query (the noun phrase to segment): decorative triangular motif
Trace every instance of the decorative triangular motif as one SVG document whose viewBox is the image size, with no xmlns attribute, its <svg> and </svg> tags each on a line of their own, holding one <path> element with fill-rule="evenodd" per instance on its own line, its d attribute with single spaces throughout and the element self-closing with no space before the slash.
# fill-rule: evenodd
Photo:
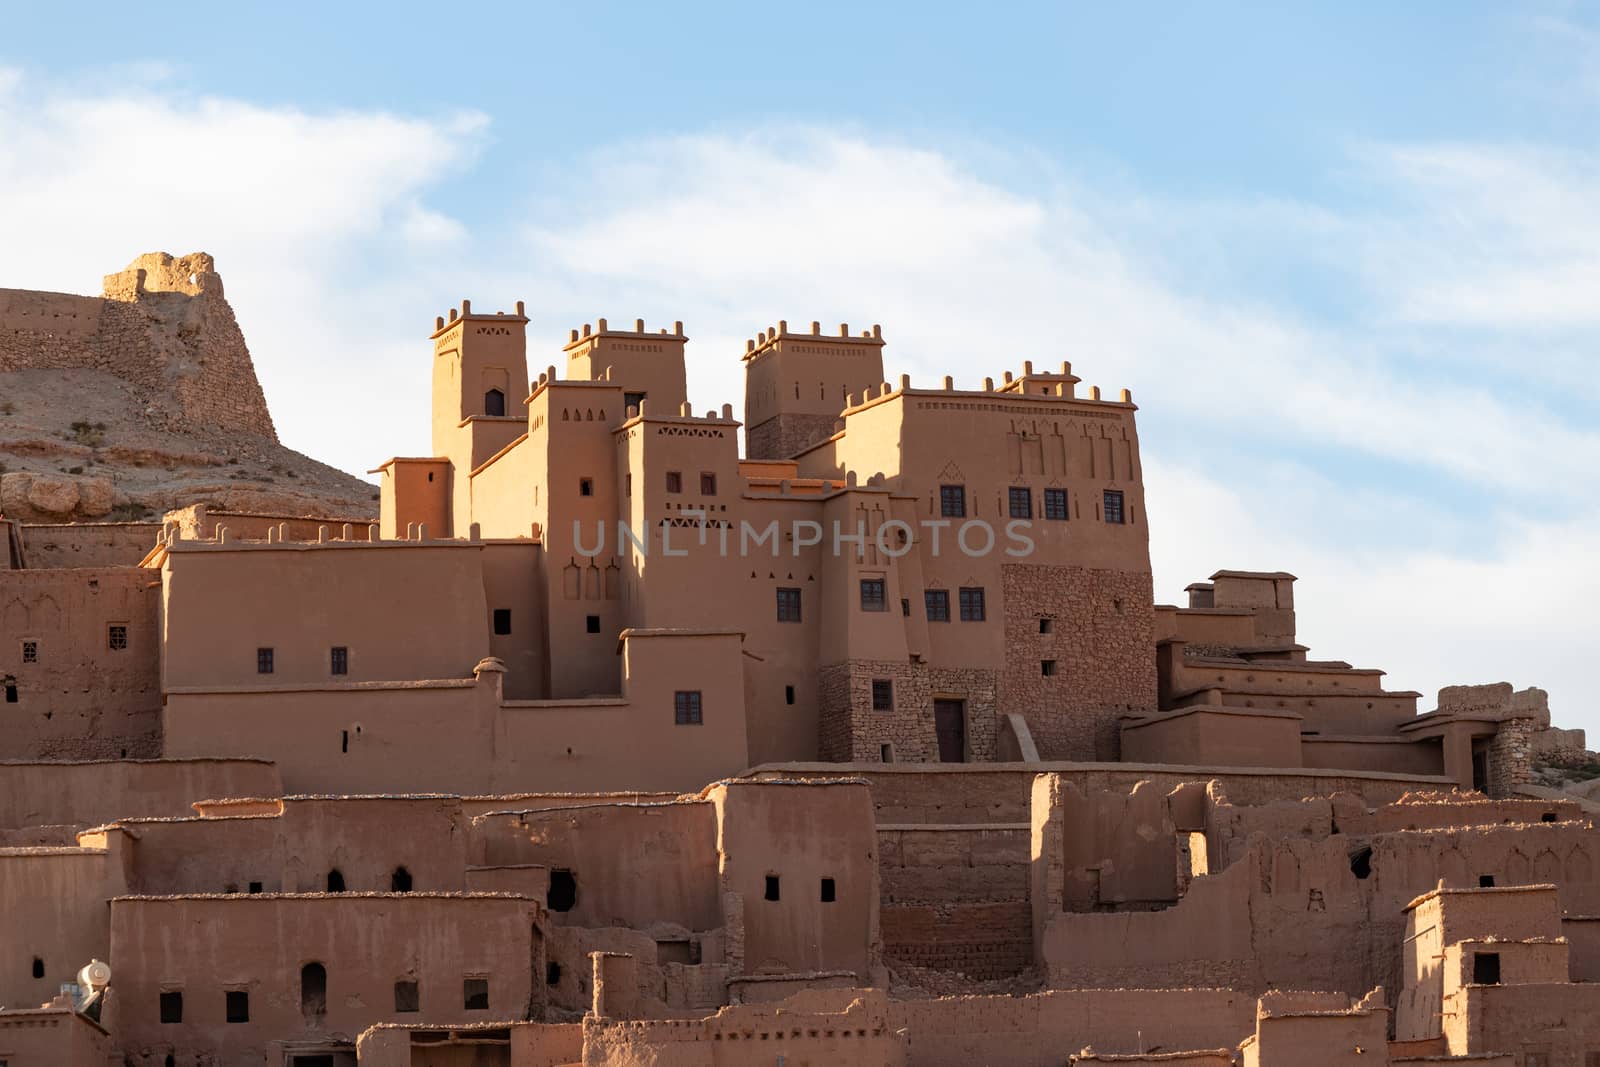
<svg viewBox="0 0 1600 1067">
<path fill-rule="evenodd" d="M 939 473 L 938 478 L 942 481 L 956 483 L 964 481 L 964 478 L 954 461 L 949 461 Z"/>
</svg>

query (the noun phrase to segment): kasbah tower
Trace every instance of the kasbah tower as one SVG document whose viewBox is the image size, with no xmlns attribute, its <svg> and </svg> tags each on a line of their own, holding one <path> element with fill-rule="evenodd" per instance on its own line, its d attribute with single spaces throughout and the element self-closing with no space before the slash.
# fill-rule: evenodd
<svg viewBox="0 0 1600 1067">
<path fill-rule="evenodd" d="M 1600 835 L 1583 732 L 1553 728 L 1544 692 L 1500 683 L 1452 686 L 1424 708 L 1375 668 L 1315 657 L 1298 641 L 1292 573 L 1219 569 L 1174 606 L 1154 602 L 1146 504 L 1133 396 L 1083 384 L 1070 363 L 997 369 L 983 381 L 886 381 L 883 328 L 767 325 L 745 345 L 744 413 L 690 406 L 685 325 L 584 323 L 542 371 L 529 372 L 524 305 L 486 314 L 465 301 L 432 324 L 432 454 L 381 461 L 377 497 L 223 495 L 195 481 L 178 507 L 140 521 L 40 521 L 50 508 L 103 489 L 39 470 L 7 471 L 0 487 L 0 987 L 0 1065 L 361 1067 L 723 1065 L 1047 1065 L 1596 1067 L 1600 1060 Z M 152 254 L 110 278 L 101 298 L 0 290 L 0 390 L 63 373 L 138 392 L 165 434 L 202 433 L 266 453 L 277 441 L 213 261 Z M 74 431 L 89 458 L 112 461 L 122 424 Z M 232 381 L 238 410 L 218 414 L 202 398 Z M 0 415 L 0 448 L 30 455 L 5 420 Z"/>
</svg>

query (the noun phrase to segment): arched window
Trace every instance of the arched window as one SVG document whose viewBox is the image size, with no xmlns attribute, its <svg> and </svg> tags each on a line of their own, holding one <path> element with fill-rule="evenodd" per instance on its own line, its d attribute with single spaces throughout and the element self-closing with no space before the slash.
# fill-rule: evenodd
<svg viewBox="0 0 1600 1067">
<path fill-rule="evenodd" d="M 411 891 L 413 882 L 411 874 L 405 866 L 398 866 L 391 875 L 391 892 L 404 893 Z"/>
<path fill-rule="evenodd" d="M 302 1014 L 309 1017 L 319 1017 L 326 1014 L 327 995 L 326 990 L 327 976 L 325 966 L 318 962 L 311 962 L 304 965 L 301 972 L 301 1006 Z"/>
<path fill-rule="evenodd" d="M 491 416 L 502 416 L 506 415 L 505 402 L 505 395 L 500 389 L 489 389 L 485 395 L 485 414 Z"/>
<path fill-rule="evenodd" d="M 327 892 L 332 893 L 341 893 L 345 891 L 345 882 L 344 877 L 338 869 L 333 869 L 328 873 L 327 880 Z"/>
</svg>

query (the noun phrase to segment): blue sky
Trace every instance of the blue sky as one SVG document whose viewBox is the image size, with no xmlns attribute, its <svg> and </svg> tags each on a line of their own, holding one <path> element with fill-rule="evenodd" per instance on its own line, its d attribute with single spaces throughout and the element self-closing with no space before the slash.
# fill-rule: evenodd
<svg viewBox="0 0 1600 1067">
<path fill-rule="evenodd" d="M 687 323 L 692 394 L 700 408 L 738 401 L 741 339 L 778 320 L 883 323 L 890 374 L 973 383 L 1023 363 L 1071 360 L 1087 382 L 1133 389 L 1141 414 L 1159 598 L 1223 566 L 1299 573 L 1302 635 L 1316 654 L 1389 669 L 1391 687 L 1421 689 L 1495 679 L 1550 688 L 1557 720 L 1600 728 L 1586 685 L 1587 610 L 1600 594 L 1598 342 L 1600 338 L 1600 11 L 1567 5 L 1012 5 L 977 15 L 971 6 L 513 5 L 447 12 L 418 5 L 281 5 L 151 13 L 36 6 L 10 11 L 0 49 L 0 247 L 0 285 L 86 292 L 142 250 L 215 254 L 286 443 L 353 471 L 426 448 L 427 331 L 434 316 L 467 295 L 481 308 L 529 302 L 531 366 L 556 362 L 566 329 L 597 317 Z"/>
</svg>

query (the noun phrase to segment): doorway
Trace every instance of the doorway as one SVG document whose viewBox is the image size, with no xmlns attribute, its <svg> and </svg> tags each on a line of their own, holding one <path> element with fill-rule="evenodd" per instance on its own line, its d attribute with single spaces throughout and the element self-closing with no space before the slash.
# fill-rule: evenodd
<svg viewBox="0 0 1600 1067">
<path fill-rule="evenodd" d="M 966 761 L 965 735 L 965 704 L 964 700 L 944 699 L 935 699 L 934 704 L 935 725 L 938 745 L 939 761 L 957 763 Z"/>
</svg>

